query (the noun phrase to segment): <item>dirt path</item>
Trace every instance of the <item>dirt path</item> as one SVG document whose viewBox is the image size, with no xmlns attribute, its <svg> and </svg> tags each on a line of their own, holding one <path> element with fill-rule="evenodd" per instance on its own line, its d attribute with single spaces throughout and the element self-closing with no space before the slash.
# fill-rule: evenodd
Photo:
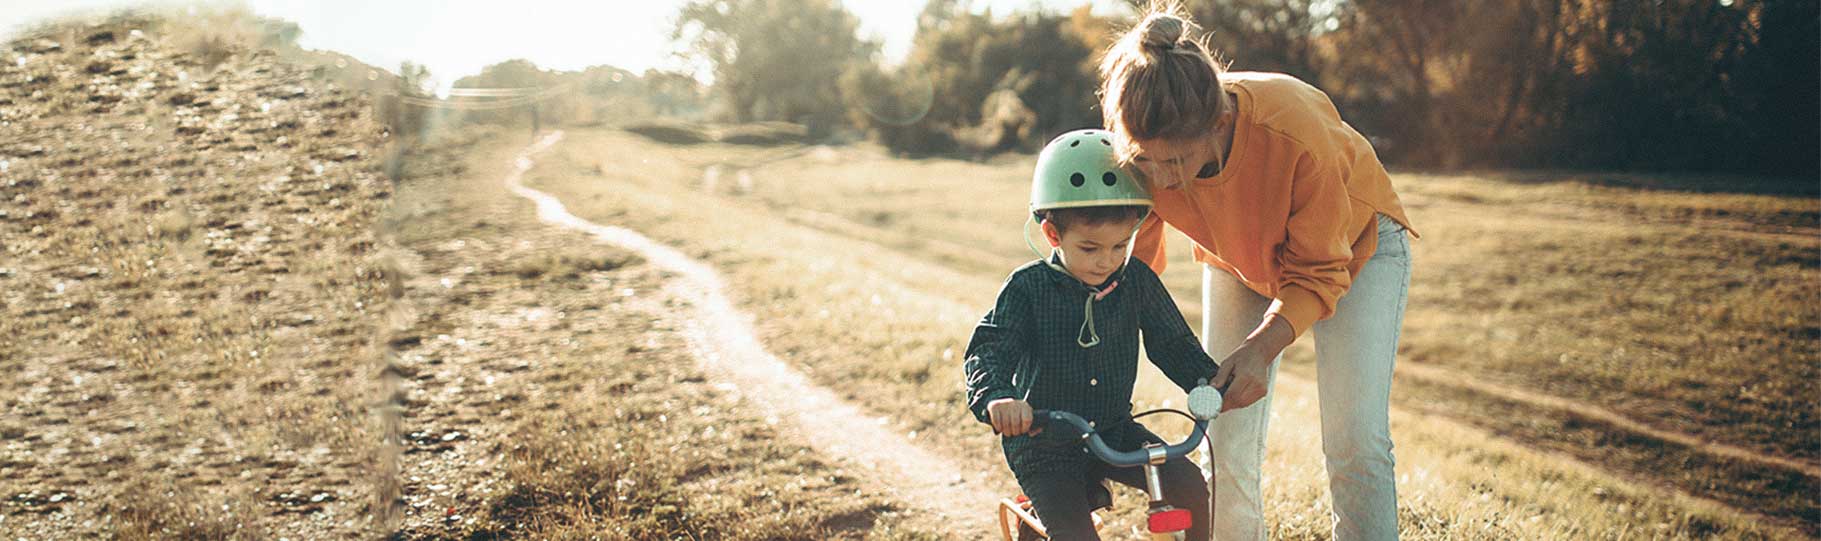
<svg viewBox="0 0 1821 541">
<path fill-rule="evenodd" d="M 755 336 L 748 318 L 736 310 L 726 295 L 723 280 L 710 266 L 628 229 L 597 224 L 570 214 L 556 197 L 523 186 L 519 178 L 534 165 L 531 158 L 562 140 L 561 130 L 544 136 L 520 154 L 505 182 L 510 191 L 535 203 L 540 221 L 592 235 L 602 242 L 638 253 L 654 266 L 678 275 L 665 287 L 687 302 L 694 313 L 683 330 L 693 354 L 705 368 L 725 381 L 723 385 L 765 409 L 765 417 L 779 419 L 795 435 L 823 454 L 858 465 L 914 511 L 946 524 L 951 532 L 987 532 L 992 526 L 992 507 L 997 498 L 983 468 L 959 463 L 912 444 L 905 436 L 888 430 L 885 419 L 873 417 L 822 388 L 764 349 Z"/>
<path fill-rule="evenodd" d="M 1703 453 L 1795 470 L 1813 478 L 1821 478 L 1821 466 L 1789 458 L 1770 455 L 1742 447 L 1700 438 L 1690 434 L 1651 427 L 1612 410 L 1589 403 L 1541 394 L 1515 387 L 1482 381 L 1453 370 L 1407 362 L 1399 364 L 1396 371 L 1399 376 L 1412 377 L 1431 383 L 1467 389 L 1473 392 L 1534 406 L 1566 411 L 1603 422 L 1637 434 L 1689 447 Z"/>
</svg>

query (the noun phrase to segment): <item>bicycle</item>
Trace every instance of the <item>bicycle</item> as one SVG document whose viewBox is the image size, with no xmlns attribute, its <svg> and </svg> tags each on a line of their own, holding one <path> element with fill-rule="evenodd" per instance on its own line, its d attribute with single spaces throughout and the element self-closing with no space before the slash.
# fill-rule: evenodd
<svg viewBox="0 0 1821 541">
<path fill-rule="evenodd" d="M 1133 416 L 1134 420 L 1151 414 L 1174 413 L 1190 418 L 1194 423 L 1192 431 L 1183 441 L 1173 444 L 1151 444 L 1134 451 L 1116 451 L 1106 444 L 1093 425 L 1078 415 L 1057 410 L 1037 410 L 1033 412 L 1032 430 L 1044 429 L 1042 437 L 1056 437 L 1065 431 L 1056 428 L 1072 430 L 1091 454 L 1110 465 L 1117 467 L 1143 467 L 1149 506 L 1147 512 L 1147 528 L 1154 541 L 1182 541 L 1191 525 L 1191 516 L 1188 510 L 1172 507 L 1165 502 L 1157 468 L 1169 460 L 1185 457 L 1206 439 L 1206 426 L 1218 415 L 1223 403 L 1221 391 L 1203 382 L 1188 394 L 1188 412 L 1171 409 L 1152 410 Z M 1027 497 L 1022 495 L 1000 500 L 998 516 L 1002 536 L 1005 541 L 1027 541 L 1050 538 L 1035 514 Z M 1092 518 L 1096 530 L 1101 526 L 1101 518 L 1096 513 Z M 1099 508 L 1111 508 L 1109 500 Z"/>
</svg>

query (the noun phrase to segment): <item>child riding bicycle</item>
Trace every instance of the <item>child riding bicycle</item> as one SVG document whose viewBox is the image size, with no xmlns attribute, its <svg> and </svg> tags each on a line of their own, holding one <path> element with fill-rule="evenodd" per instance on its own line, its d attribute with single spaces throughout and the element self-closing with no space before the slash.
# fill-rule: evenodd
<svg viewBox="0 0 1821 541">
<path fill-rule="evenodd" d="M 1051 539 L 1099 539 L 1089 514 L 1111 502 L 1100 482 L 1108 479 L 1141 489 L 1146 483 L 1139 469 L 1111 467 L 1084 452 L 1078 442 L 1054 442 L 1031 437 L 1033 409 L 1067 411 L 1086 419 L 1108 446 L 1124 452 L 1163 441 L 1130 416 L 1140 340 L 1154 365 L 1186 392 L 1215 376 L 1217 364 L 1205 353 L 1156 274 L 1142 262 L 1129 256 L 1132 237 L 1151 208 L 1151 197 L 1116 160 L 1109 133 L 1102 130 L 1080 130 L 1057 137 L 1042 150 L 1034 173 L 1030 209 L 1051 247 L 1051 253 L 1016 269 L 1004 283 L 994 307 L 978 323 L 965 354 L 968 406 L 976 418 L 1000 434 L 1005 458 Z M 1208 539 L 1208 490 L 1202 471 L 1188 459 L 1174 458 L 1157 469 L 1169 505 L 1190 510 L 1193 520 L 1188 539 Z"/>
</svg>

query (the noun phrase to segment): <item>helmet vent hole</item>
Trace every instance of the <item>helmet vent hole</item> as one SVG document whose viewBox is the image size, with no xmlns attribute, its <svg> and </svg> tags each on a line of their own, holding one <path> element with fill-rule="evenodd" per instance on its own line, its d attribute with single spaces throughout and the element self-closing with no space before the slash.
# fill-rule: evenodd
<svg viewBox="0 0 1821 541">
<path fill-rule="evenodd" d="M 1100 141 L 1103 145 L 1107 146 L 1111 146 L 1110 142 L 1106 139 L 1101 137 Z"/>
<path fill-rule="evenodd" d="M 1075 141 L 1071 142 L 1069 146 L 1072 148 L 1076 147 L 1079 145 L 1080 141 L 1076 140 L 1078 141 Z"/>
<path fill-rule="evenodd" d="M 1071 184 L 1076 187 L 1082 187 L 1085 183 L 1085 177 L 1081 172 L 1077 172 L 1071 175 L 1070 180 Z"/>
<path fill-rule="evenodd" d="M 1107 186 L 1111 186 L 1115 185 L 1118 179 L 1116 174 L 1112 172 L 1105 172 L 1102 177 L 1102 182 Z"/>
</svg>

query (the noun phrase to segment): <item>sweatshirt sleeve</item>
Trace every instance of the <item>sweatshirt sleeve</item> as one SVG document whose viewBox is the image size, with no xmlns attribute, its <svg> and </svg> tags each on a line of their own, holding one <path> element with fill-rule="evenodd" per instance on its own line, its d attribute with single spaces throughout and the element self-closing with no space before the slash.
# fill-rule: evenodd
<svg viewBox="0 0 1821 541">
<path fill-rule="evenodd" d="M 977 420 L 984 423 L 990 422 L 986 406 L 993 401 L 1003 398 L 1018 398 L 1013 383 L 1013 374 L 1027 360 L 1029 340 L 1027 327 L 1032 309 L 1030 293 L 1018 283 L 1015 275 L 1003 285 L 994 307 L 978 323 L 964 354 L 964 365 L 967 405 Z"/>
<path fill-rule="evenodd" d="M 1266 313 L 1284 317 L 1299 337 L 1316 322 L 1331 316 L 1339 300 L 1351 286 L 1348 264 L 1352 257 L 1351 239 L 1346 230 L 1353 211 L 1350 197 L 1339 167 L 1306 153 L 1298 161 L 1293 179 L 1290 214 L 1287 221 L 1287 238 L 1278 257 L 1283 273 L 1278 295 Z"/>
<path fill-rule="evenodd" d="M 1135 262 L 1128 273 L 1140 296 L 1138 305 L 1139 325 L 1147 356 L 1165 375 L 1186 392 L 1195 387 L 1199 380 L 1211 380 L 1218 368 L 1217 362 L 1207 354 L 1187 324 L 1180 310 L 1158 277 L 1141 263 Z"/>
<path fill-rule="evenodd" d="M 1133 245 L 1133 257 L 1143 262 L 1157 273 L 1162 273 L 1167 261 L 1165 246 L 1164 242 L 1165 224 L 1154 210 L 1146 216 L 1140 227 Z"/>
</svg>

